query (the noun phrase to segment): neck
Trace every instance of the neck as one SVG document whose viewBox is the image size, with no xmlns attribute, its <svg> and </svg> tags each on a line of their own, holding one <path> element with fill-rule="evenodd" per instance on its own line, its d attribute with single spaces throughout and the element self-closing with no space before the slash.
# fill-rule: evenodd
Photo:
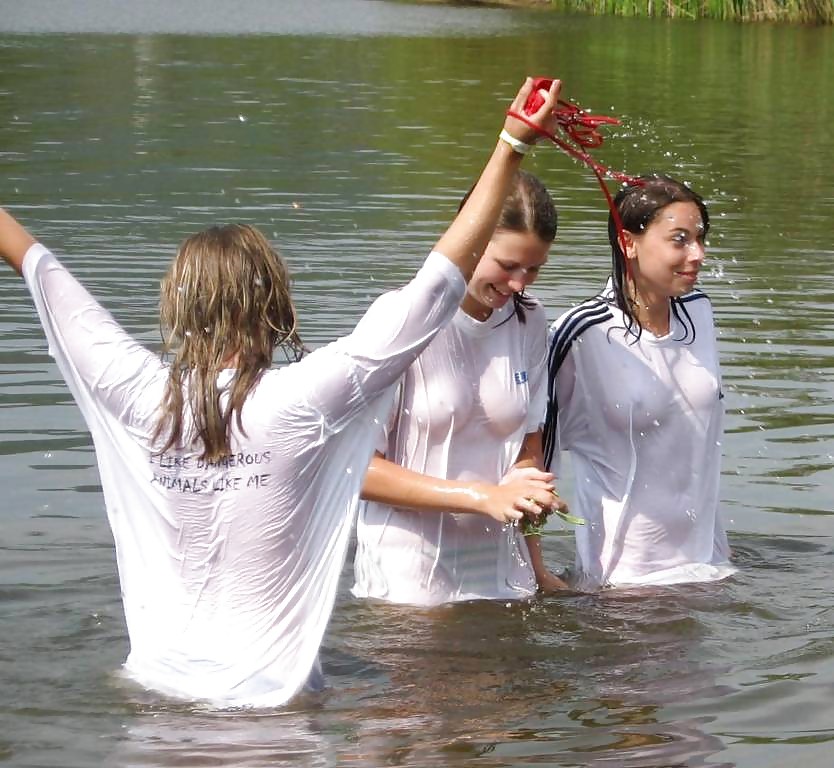
<svg viewBox="0 0 834 768">
<path fill-rule="evenodd" d="M 629 292 L 634 314 L 642 327 L 648 330 L 656 336 L 664 336 L 670 332 L 670 305 L 669 298 L 665 296 L 657 297 L 641 293 L 639 289 L 632 284 Z"/>
<path fill-rule="evenodd" d="M 475 300 L 468 292 L 459 306 L 468 315 L 476 320 L 483 322 L 491 316 L 493 309 Z"/>
</svg>

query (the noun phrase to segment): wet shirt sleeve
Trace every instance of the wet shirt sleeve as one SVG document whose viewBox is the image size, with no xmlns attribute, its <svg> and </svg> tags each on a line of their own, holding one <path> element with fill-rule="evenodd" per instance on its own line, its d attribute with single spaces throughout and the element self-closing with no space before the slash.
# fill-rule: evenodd
<svg viewBox="0 0 834 768">
<path fill-rule="evenodd" d="M 158 372 L 162 365 L 158 357 L 133 340 L 110 315 L 45 247 L 35 243 L 24 257 L 23 275 L 36 307 L 49 345 L 49 351 L 86 416 L 85 405 L 89 398 L 104 407 L 123 423 L 133 422 L 135 406 L 140 400 L 146 385 Z"/>
<path fill-rule="evenodd" d="M 546 454 L 550 454 L 549 470 L 557 474 L 561 471 L 561 452 L 573 448 L 580 438 L 584 421 L 580 406 L 582 397 L 577 392 L 577 372 L 574 351 L 573 345 L 560 361 L 554 361 L 548 375 L 546 398 L 547 419 L 545 435 Z M 547 338 L 547 347 L 550 348 L 554 343 L 559 332 L 559 320 L 550 327 Z"/>
<path fill-rule="evenodd" d="M 381 295 L 369 308 L 352 333 L 313 353 L 298 366 L 305 376 L 307 405 L 322 417 L 329 433 L 338 431 L 379 396 L 389 390 L 435 336 L 454 316 L 465 290 L 465 283 L 459 269 L 441 254 L 433 252 L 413 279 L 404 288 Z"/>
</svg>

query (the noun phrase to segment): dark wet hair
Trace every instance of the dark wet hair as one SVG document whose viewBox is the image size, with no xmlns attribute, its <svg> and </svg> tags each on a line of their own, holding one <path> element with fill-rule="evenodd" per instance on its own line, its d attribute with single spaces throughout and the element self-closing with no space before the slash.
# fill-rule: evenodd
<svg viewBox="0 0 834 768">
<path fill-rule="evenodd" d="M 525 234 L 532 233 L 538 236 L 543 242 L 552 243 L 557 233 L 558 216 L 553 200 L 543 183 L 531 173 L 519 169 L 513 176 L 510 191 L 505 201 L 495 231 L 500 230 Z M 535 303 L 521 291 L 513 294 L 514 311 L 521 323 L 525 322 L 525 309 L 531 309 Z M 465 194 L 457 210 L 462 210 L 474 187 Z"/>
<path fill-rule="evenodd" d="M 637 178 L 638 183 L 622 187 L 614 199 L 614 205 L 619 215 L 624 230 L 635 235 L 642 234 L 666 206 L 677 202 L 692 202 L 698 207 L 702 220 L 705 237 L 709 230 L 709 215 L 703 198 L 683 183 L 663 174 L 648 174 Z M 628 292 L 628 273 L 625 256 L 623 252 L 614 215 L 609 212 L 608 235 L 612 251 L 612 278 L 615 303 L 626 317 L 627 331 L 639 338 L 643 328 L 634 310 L 634 303 Z M 685 307 L 680 306 L 685 313 Z"/>
</svg>

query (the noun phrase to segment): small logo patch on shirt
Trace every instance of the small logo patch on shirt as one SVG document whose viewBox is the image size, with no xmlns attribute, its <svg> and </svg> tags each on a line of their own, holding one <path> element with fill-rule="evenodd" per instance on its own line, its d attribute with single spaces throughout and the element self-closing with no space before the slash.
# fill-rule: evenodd
<svg viewBox="0 0 834 768">
<path fill-rule="evenodd" d="M 515 371 L 513 375 L 515 383 L 520 385 L 526 383 L 528 380 L 527 370 L 523 370 L 521 371 Z"/>
</svg>

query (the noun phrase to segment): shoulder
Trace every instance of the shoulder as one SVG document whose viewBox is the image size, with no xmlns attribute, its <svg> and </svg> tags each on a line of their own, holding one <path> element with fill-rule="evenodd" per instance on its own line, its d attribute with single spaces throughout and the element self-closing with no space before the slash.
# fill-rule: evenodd
<svg viewBox="0 0 834 768">
<path fill-rule="evenodd" d="M 682 308 L 686 313 L 694 318 L 702 318 L 709 322 L 712 322 L 713 311 L 711 302 L 707 294 L 699 289 L 696 289 L 685 295 L 672 300 L 673 308 Z"/>
<path fill-rule="evenodd" d="M 574 307 L 561 315 L 550 327 L 551 344 L 557 341 L 563 342 L 572 340 L 579 336 L 590 328 L 612 319 L 618 311 L 610 302 L 601 296 L 597 296 Z"/>
<path fill-rule="evenodd" d="M 673 300 L 682 304 L 689 304 L 695 302 L 701 302 L 701 304 L 711 305 L 710 299 L 706 293 L 699 289 L 696 289 L 680 297 Z"/>
<path fill-rule="evenodd" d="M 571 309 L 559 317 L 551 326 L 549 337 L 549 351 L 548 356 L 550 365 L 558 368 L 570 350 L 574 341 L 593 328 L 607 323 L 613 319 L 618 311 L 611 303 L 601 296 L 596 296 Z"/>
</svg>

